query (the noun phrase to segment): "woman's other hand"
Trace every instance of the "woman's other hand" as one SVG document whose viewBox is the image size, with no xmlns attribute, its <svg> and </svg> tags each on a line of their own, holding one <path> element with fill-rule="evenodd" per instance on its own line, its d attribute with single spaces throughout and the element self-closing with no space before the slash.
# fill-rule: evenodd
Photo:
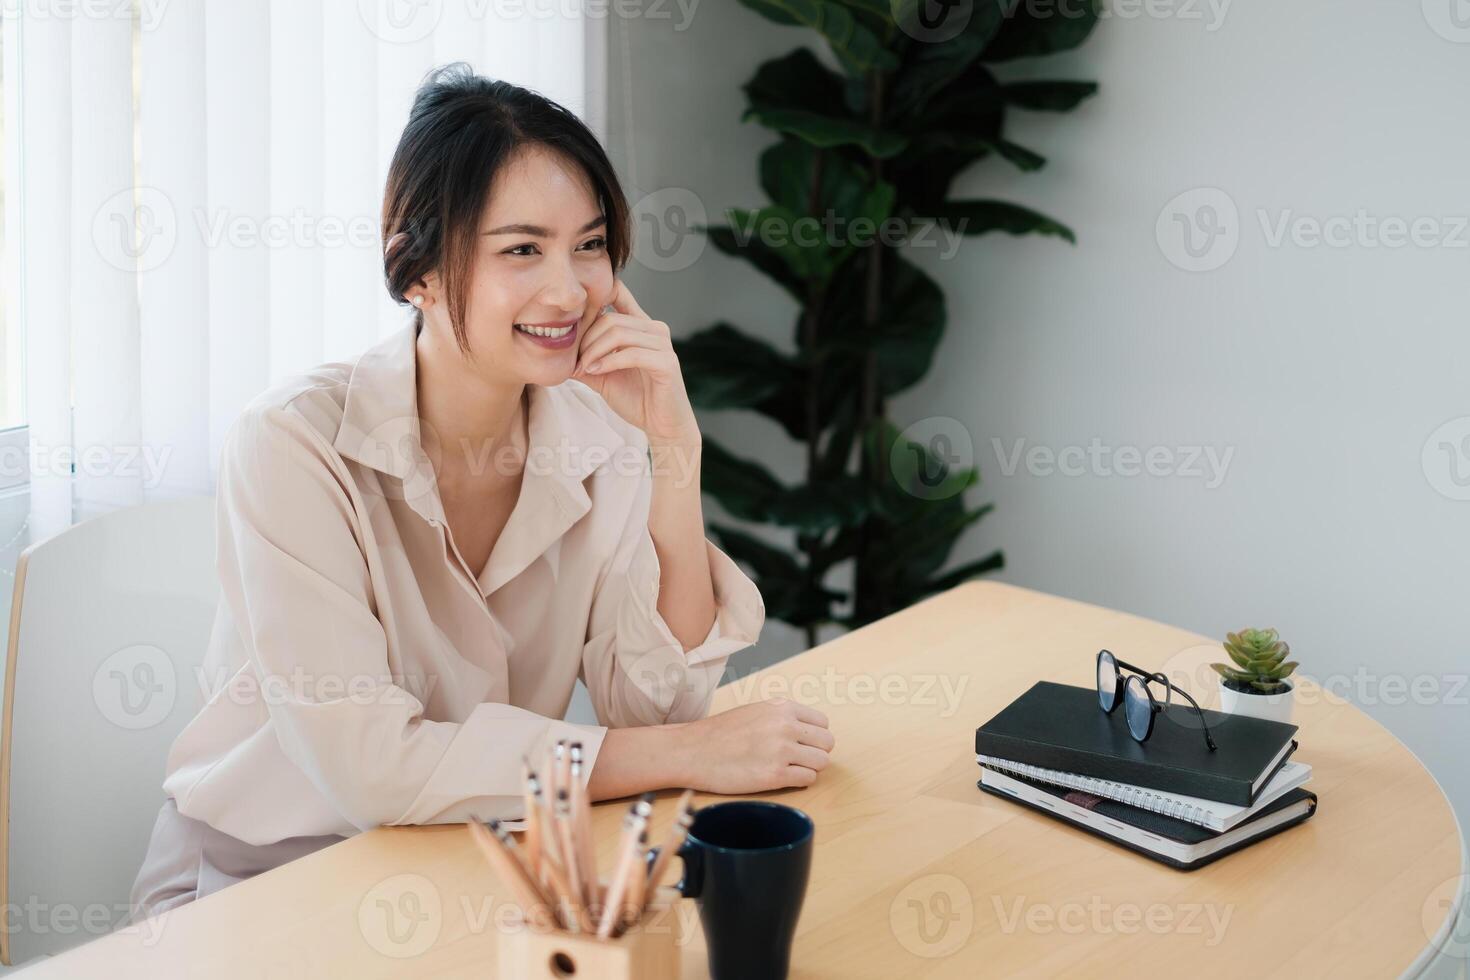
<svg viewBox="0 0 1470 980">
<path fill-rule="evenodd" d="M 699 791 L 720 794 L 748 794 L 790 787 L 809 787 L 828 764 L 835 741 L 823 712 L 782 697 L 744 705 L 680 726 L 679 732 L 688 786 Z"/>
</svg>

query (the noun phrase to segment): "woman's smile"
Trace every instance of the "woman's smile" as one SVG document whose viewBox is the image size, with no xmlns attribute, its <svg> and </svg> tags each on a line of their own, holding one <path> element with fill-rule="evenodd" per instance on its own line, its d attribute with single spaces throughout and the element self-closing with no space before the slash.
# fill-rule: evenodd
<svg viewBox="0 0 1470 980">
<path fill-rule="evenodd" d="M 514 329 L 517 334 L 542 347 L 553 349 L 563 349 L 574 345 L 577 340 L 579 320 L 573 319 L 559 323 L 551 324 L 514 324 Z"/>
</svg>

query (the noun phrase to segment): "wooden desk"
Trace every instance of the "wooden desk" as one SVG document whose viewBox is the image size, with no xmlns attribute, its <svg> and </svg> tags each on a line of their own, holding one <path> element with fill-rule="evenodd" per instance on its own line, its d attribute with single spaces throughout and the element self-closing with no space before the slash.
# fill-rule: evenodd
<svg viewBox="0 0 1470 980">
<path fill-rule="evenodd" d="M 977 790 L 973 729 L 1039 677 L 1090 686 L 1096 650 L 1104 645 L 1140 666 L 1174 667 L 1215 658 L 1217 647 L 1195 635 L 1128 615 L 994 583 L 970 583 L 719 690 L 715 712 L 753 698 L 790 694 L 827 712 L 837 739 L 832 765 L 811 788 L 765 795 L 806 810 L 818 825 L 814 868 L 793 955 L 793 978 L 1010 976 L 1015 974 L 1388 977 L 1412 970 L 1448 917 L 1463 846 L 1450 808 L 1434 780 L 1399 742 L 1359 710 L 1303 685 L 1299 759 L 1312 763 L 1322 809 L 1308 823 L 1193 873 L 1178 873 Z M 494 975 L 495 909 L 503 893 L 460 826 L 377 829 L 39 965 L 28 977 L 485 977 Z M 609 864 L 624 804 L 600 804 L 595 819 L 603 862 Z M 694 928 L 684 955 L 685 977 L 708 975 L 692 902 L 684 901 Z M 385 906 L 419 920 L 397 943 L 383 932 Z M 654 840 L 661 839 L 673 812 L 667 792 L 656 807 Z"/>
</svg>

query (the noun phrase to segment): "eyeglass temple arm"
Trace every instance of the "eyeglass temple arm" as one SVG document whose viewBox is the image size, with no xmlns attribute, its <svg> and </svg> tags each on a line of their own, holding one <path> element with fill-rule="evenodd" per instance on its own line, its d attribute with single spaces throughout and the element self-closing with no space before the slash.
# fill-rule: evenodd
<svg viewBox="0 0 1470 980">
<path fill-rule="evenodd" d="M 1164 684 L 1170 689 L 1177 692 L 1189 701 L 1199 715 L 1208 747 L 1213 751 L 1217 749 L 1217 745 L 1205 719 L 1203 711 L 1193 697 L 1179 687 L 1168 680 L 1167 676 L 1162 673 L 1151 673 L 1114 657 L 1114 662 L 1119 668 L 1128 670 L 1148 678 L 1157 680 Z"/>
<path fill-rule="evenodd" d="M 1154 676 L 1173 690 L 1189 701 L 1199 715 L 1204 732 L 1208 747 L 1213 751 L 1217 749 L 1217 744 L 1213 738 L 1205 719 L 1203 711 L 1194 698 L 1182 689 L 1168 680 L 1161 672 Z"/>
</svg>

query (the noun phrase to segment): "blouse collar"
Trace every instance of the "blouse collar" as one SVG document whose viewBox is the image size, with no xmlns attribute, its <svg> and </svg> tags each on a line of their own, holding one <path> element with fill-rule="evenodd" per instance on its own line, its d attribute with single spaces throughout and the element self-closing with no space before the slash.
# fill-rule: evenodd
<svg viewBox="0 0 1470 980">
<path fill-rule="evenodd" d="M 527 567 L 592 507 L 584 482 L 587 477 L 612 459 L 626 468 L 629 442 L 596 408 L 597 396 L 579 382 L 569 381 L 553 387 L 528 385 L 528 446 L 520 496 L 478 582 L 486 596 Z M 350 373 L 341 426 L 333 446 L 343 456 L 402 482 L 404 500 L 432 526 L 443 527 L 445 515 L 431 461 L 422 446 L 416 394 L 417 326 L 411 322 L 364 352 Z M 634 463 L 647 458 L 640 450 Z"/>
</svg>

